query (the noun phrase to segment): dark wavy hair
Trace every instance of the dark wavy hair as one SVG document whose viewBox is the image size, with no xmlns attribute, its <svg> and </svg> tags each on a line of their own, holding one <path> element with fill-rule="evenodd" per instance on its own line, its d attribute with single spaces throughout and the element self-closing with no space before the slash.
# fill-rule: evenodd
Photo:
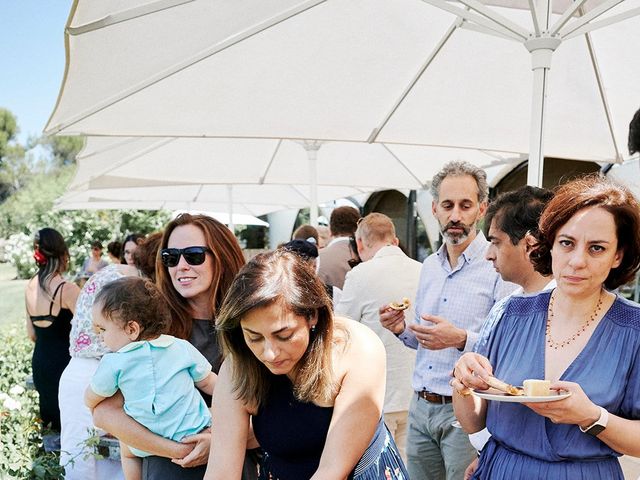
<svg viewBox="0 0 640 480">
<path fill-rule="evenodd" d="M 576 179 L 559 187 L 554 196 L 541 215 L 539 229 L 538 242 L 531 253 L 530 257 L 535 269 L 544 276 L 552 273 L 551 268 L 552 262 L 551 251 L 558 230 L 564 225 L 580 210 L 592 207 L 600 207 L 612 214 L 616 227 L 618 250 L 623 252 L 623 257 L 619 266 L 611 270 L 603 285 L 609 289 L 614 289 L 630 281 L 640 267 L 640 206 L 637 200 L 628 189 L 596 174 Z"/>
<path fill-rule="evenodd" d="M 156 262 L 162 238 L 162 232 L 154 232 L 156 233 L 149 234 L 133 253 L 134 266 L 139 269 L 145 277 L 155 281 L 156 273 Z"/>
<path fill-rule="evenodd" d="M 119 259 L 121 258 L 122 250 L 122 244 L 118 241 L 113 241 L 108 243 L 107 248 L 108 253 Z"/>
<path fill-rule="evenodd" d="M 515 190 L 501 194 L 489 204 L 485 218 L 485 223 L 487 231 L 495 218 L 496 227 L 508 235 L 513 245 L 517 245 L 528 232 L 537 237 L 539 220 L 543 210 L 554 194 L 551 190 L 530 186 L 524 186 Z"/>
<path fill-rule="evenodd" d="M 258 407 L 265 398 L 270 384 L 270 372 L 252 352 L 243 337 L 241 321 L 250 311 L 276 304 L 282 305 L 283 311 L 288 311 L 310 320 L 317 317 L 315 332 L 310 334 L 310 343 L 303 357 L 299 360 L 294 389 L 295 396 L 301 401 L 330 400 L 335 392 L 331 359 L 334 327 L 332 304 L 322 283 L 316 275 L 313 267 L 294 253 L 282 248 L 274 251 L 257 255 L 246 264 L 238 274 L 227 294 L 216 324 L 218 338 L 226 356 L 231 358 L 234 391 L 246 404 Z"/>
<path fill-rule="evenodd" d="M 120 260 L 122 264 L 127 264 L 125 257 L 125 247 L 128 242 L 132 242 L 139 246 L 144 240 L 145 236 L 141 234 L 137 233 L 133 233 L 126 236 L 122 243 L 121 254 Z"/>
<path fill-rule="evenodd" d="M 632 155 L 635 153 L 640 152 L 640 108 L 635 113 L 630 123 L 629 127 L 628 144 L 629 154 Z"/>
<path fill-rule="evenodd" d="M 123 277 L 105 284 L 95 297 L 94 306 L 98 305 L 103 316 L 123 327 L 133 320 L 140 325 L 141 332 L 138 340 L 148 340 L 153 339 L 166 332 L 171 324 L 171 315 L 166 301 L 155 284 L 148 280 L 140 277 Z"/>
<path fill-rule="evenodd" d="M 342 206 L 334 209 L 331 214 L 329 225 L 332 236 L 352 236 L 355 232 L 357 227 L 357 223 L 360 217 L 360 213 L 356 208 L 348 206 Z"/>
<path fill-rule="evenodd" d="M 193 316 L 187 300 L 180 295 L 174 288 L 167 268 L 162 265 L 160 258 L 160 250 L 167 247 L 172 232 L 178 227 L 188 225 L 193 225 L 197 227 L 203 232 L 205 239 L 205 246 L 211 250 L 213 261 L 213 280 L 208 292 L 214 318 L 219 310 L 225 295 L 237 273 L 245 262 L 242 251 L 234 235 L 225 225 L 211 217 L 204 215 L 193 215 L 184 213 L 169 222 L 165 228 L 156 260 L 156 283 L 167 300 L 171 309 L 172 319 L 170 334 L 183 339 L 188 339 L 191 333 Z"/>
<path fill-rule="evenodd" d="M 56 274 L 60 274 L 67 270 L 69 258 L 69 251 L 64 239 L 60 233 L 55 229 L 46 227 L 35 233 L 33 246 L 35 250 L 39 250 L 47 261 L 43 263 L 37 261 L 38 269 L 37 275 L 40 288 L 46 293 L 51 294 L 48 287 L 51 280 Z"/>
</svg>

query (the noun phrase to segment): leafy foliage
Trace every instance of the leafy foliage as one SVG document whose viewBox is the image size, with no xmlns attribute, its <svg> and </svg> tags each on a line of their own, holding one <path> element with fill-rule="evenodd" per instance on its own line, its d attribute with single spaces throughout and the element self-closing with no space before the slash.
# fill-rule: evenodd
<svg viewBox="0 0 640 480">
<path fill-rule="evenodd" d="M 16 478 L 45 478 L 52 479 L 63 478 L 61 468 L 58 464 L 58 455 L 54 453 L 46 453 L 43 448 L 41 423 L 38 417 L 38 404 L 36 391 L 24 389 L 25 378 L 31 373 L 30 359 L 33 346 L 17 323 L 0 331 L 0 392 L 0 471 Z"/>
<path fill-rule="evenodd" d="M 113 240 L 121 240 L 130 233 L 140 233 L 144 234 L 161 229 L 170 220 L 170 213 L 166 211 L 141 211 L 137 210 L 117 211 L 76 210 L 70 211 L 54 210 L 54 200 L 62 195 L 74 172 L 76 166 L 70 165 L 32 175 L 27 184 L 0 205 L 0 237 L 9 239 L 5 244 L 4 259 L 12 262 L 17 269 L 19 278 L 29 278 L 35 273 L 36 269 L 32 256 L 32 245 L 34 233 L 41 228 L 48 227 L 58 229 L 66 240 L 71 254 L 70 272 L 77 272 L 89 253 L 91 241 L 98 240 L 105 244 Z"/>
<path fill-rule="evenodd" d="M 38 143 L 44 147 L 50 154 L 53 162 L 53 166 L 63 166 L 75 163 L 76 156 L 80 151 L 84 144 L 84 137 L 74 136 L 52 136 L 50 137 L 44 137 L 40 138 Z"/>
<path fill-rule="evenodd" d="M 15 116 L 8 110 L 0 107 L 0 161 L 2 161 L 6 155 L 9 142 L 13 141 L 19 130 Z"/>
</svg>

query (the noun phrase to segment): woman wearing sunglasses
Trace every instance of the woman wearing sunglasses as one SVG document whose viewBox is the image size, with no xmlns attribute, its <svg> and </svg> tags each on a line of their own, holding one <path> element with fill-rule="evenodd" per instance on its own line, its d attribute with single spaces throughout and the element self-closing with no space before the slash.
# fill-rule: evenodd
<svg viewBox="0 0 640 480">
<path fill-rule="evenodd" d="M 244 263 L 244 257 L 235 237 L 227 227 L 211 217 L 200 215 L 182 214 L 168 224 L 165 229 L 160 246 L 159 260 L 156 264 L 156 283 L 169 304 L 172 316 L 172 321 L 168 334 L 187 340 L 195 346 L 213 366 L 213 370 L 216 374 L 222 360 L 215 336 L 215 318 L 224 297 L 236 274 Z M 211 436 L 207 433 L 201 433 L 184 440 L 182 444 L 169 441 L 148 431 L 124 413 L 121 400 L 116 404 L 110 399 L 101 403 L 93 414 L 97 425 L 112 433 L 124 443 L 156 455 L 143 459 L 143 478 L 148 480 L 163 479 L 202 479 L 206 468 Z M 245 479 L 256 478 L 255 464 L 247 460 Z M 211 397 L 203 393 L 207 405 L 211 405 Z"/>
</svg>

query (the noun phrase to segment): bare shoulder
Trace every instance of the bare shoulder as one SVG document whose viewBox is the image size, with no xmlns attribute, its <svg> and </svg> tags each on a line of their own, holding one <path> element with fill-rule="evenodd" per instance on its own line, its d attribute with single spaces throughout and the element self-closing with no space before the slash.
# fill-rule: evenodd
<svg viewBox="0 0 640 480">
<path fill-rule="evenodd" d="M 75 301 L 80 292 L 80 288 L 75 283 L 71 282 L 65 282 L 63 287 L 62 288 L 62 293 L 65 299 L 72 299 Z"/>
<path fill-rule="evenodd" d="M 384 345 L 376 333 L 364 324 L 344 317 L 336 317 L 334 321 L 335 327 L 336 337 L 341 338 L 345 346 L 345 355 L 357 355 L 362 359 L 362 355 L 374 355 L 385 354 Z"/>
<path fill-rule="evenodd" d="M 139 276 L 140 274 L 139 270 L 133 266 L 125 264 L 118 264 L 115 268 L 124 276 Z"/>
</svg>

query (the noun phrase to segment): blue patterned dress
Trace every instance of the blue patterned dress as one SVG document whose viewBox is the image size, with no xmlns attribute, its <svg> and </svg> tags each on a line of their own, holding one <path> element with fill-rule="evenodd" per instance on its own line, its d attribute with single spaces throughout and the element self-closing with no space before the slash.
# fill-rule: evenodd
<svg viewBox="0 0 640 480">
<path fill-rule="evenodd" d="M 493 437 L 483 450 L 474 479 L 580 480 L 605 479 L 624 479 L 617 457 L 621 456 L 597 438 L 581 432 L 577 425 L 555 424 L 521 404 L 489 401 L 487 413 L 487 426 Z M 560 380 L 578 383 L 593 402 L 618 416 L 628 419 L 640 419 L 640 306 L 618 297 L 599 323 L 585 347 L 562 375 Z M 527 378 L 544 378 L 545 338 L 546 318 L 551 292 L 543 292 L 536 296 L 514 297 L 506 304 L 503 316 L 490 339 L 485 353 L 494 367 L 496 377 L 518 386 Z"/>
</svg>

